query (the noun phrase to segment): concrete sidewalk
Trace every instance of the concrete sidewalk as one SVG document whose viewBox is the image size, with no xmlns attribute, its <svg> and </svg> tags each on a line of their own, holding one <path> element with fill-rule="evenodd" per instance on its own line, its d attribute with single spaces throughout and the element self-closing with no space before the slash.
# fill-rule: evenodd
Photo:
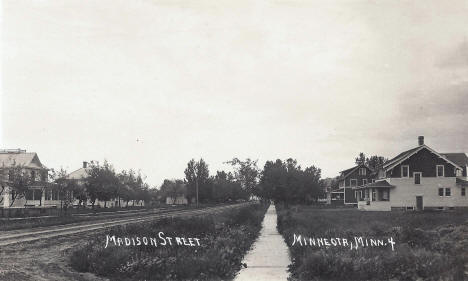
<svg viewBox="0 0 468 281">
<path fill-rule="evenodd" d="M 272 204 L 267 211 L 264 219 L 260 236 L 254 244 L 253 247 L 244 259 L 243 263 L 247 263 L 247 268 L 243 268 L 236 277 L 234 281 L 265 280 L 271 281 L 278 280 L 284 280 L 286 281 L 289 274 L 287 271 L 287 267 L 290 263 L 289 250 L 281 235 L 277 232 L 277 218 L 275 206 Z"/>
</svg>

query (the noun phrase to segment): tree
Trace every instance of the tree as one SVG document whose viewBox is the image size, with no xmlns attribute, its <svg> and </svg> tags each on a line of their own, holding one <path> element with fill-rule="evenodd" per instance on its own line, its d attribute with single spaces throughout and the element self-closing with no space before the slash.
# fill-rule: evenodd
<svg viewBox="0 0 468 281">
<path fill-rule="evenodd" d="M 379 167 L 383 165 L 388 159 L 382 156 L 381 156 L 374 155 L 369 158 L 366 159 L 366 165 L 373 170 L 375 170 Z"/>
<path fill-rule="evenodd" d="M 217 171 L 217 174 L 213 177 L 209 178 L 212 183 L 212 187 L 213 201 L 220 203 L 228 202 L 239 199 L 248 199 L 249 195 L 242 187 L 240 183 L 235 178 L 231 172 L 226 173 L 225 171 Z"/>
<path fill-rule="evenodd" d="M 31 185 L 33 181 L 30 175 L 26 171 L 25 167 L 21 165 L 16 165 L 16 164 L 9 168 L 8 175 L 8 179 L 5 184 L 10 187 L 11 199 L 10 204 L 10 208 L 17 199 L 24 198 Z"/>
<path fill-rule="evenodd" d="M 199 199 L 200 192 L 203 188 L 202 195 L 203 195 L 202 199 L 209 200 L 211 196 L 210 188 L 208 180 L 209 176 L 209 171 L 208 166 L 205 161 L 201 158 L 197 163 L 193 158 L 187 163 L 187 167 L 184 172 L 185 174 L 185 178 L 188 184 L 188 194 L 189 198 L 195 197 L 197 206 L 198 206 L 200 197 Z"/>
<path fill-rule="evenodd" d="M 271 161 L 267 161 L 261 174 L 259 188 L 259 195 L 264 198 L 268 199 L 272 199 L 278 202 L 282 202 L 287 204 L 292 203 L 307 203 L 316 201 L 322 194 L 322 189 L 320 185 L 321 171 L 320 169 L 314 166 L 307 167 L 304 171 L 295 159 L 290 158 L 282 162 L 279 158 L 275 162 Z"/>
<path fill-rule="evenodd" d="M 73 194 L 79 187 L 75 180 L 68 180 L 68 172 L 62 168 L 58 171 L 52 170 L 50 175 L 51 181 L 48 185 L 49 189 L 53 191 L 58 193 L 58 197 L 60 201 L 60 209 L 65 211 L 65 216 L 67 213 L 68 207 L 73 204 L 74 198 Z"/>
<path fill-rule="evenodd" d="M 256 189 L 258 184 L 259 170 L 257 166 L 258 159 L 254 161 L 248 158 L 244 161 L 242 161 L 237 158 L 233 158 L 232 160 L 225 162 L 231 165 L 235 168 L 234 176 L 241 186 L 249 195 L 257 193 Z"/>
<path fill-rule="evenodd" d="M 88 172 L 89 175 L 86 180 L 86 188 L 88 196 L 91 201 L 93 209 L 95 204 L 96 199 L 106 202 L 105 203 L 104 207 L 107 207 L 107 201 L 117 196 L 117 187 L 119 184 L 119 180 L 115 173 L 114 169 L 111 164 L 105 161 L 103 166 L 96 164 L 92 163 Z"/>
<path fill-rule="evenodd" d="M 360 152 L 358 157 L 356 158 L 355 159 L 355 163 L 356 165 L 360 165 L 365 164 L 366 160 L 365 154 L 362 152 Z"/>
<path fill-rule="evenodd" d="M 180 196 L 184 196 L 186 194 L 187 190 L 186 191 L 186 186 L 183 180 L 171 180 L 165 179 L 160 189 L 160 193 L 161 197 L 165 199 L 165 198 L 170 197 L 175 202 L 176 198 Z"/>
<path fill-rule="evenodd" d="M 380 166 L 384 164 L 388 159 L 382 156 L 374 155 L 368 158 L 367 158 L 363 152 L 360 152 L 358 157 L 356 158 L 355 159 L 355 163 L 358 165 L 364 164 L 373 170 L 375 170 Z"/>
</svg>

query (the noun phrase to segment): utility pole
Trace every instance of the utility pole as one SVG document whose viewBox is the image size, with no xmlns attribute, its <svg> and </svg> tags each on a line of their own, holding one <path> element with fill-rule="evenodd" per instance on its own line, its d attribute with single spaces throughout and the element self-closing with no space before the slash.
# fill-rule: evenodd
<svg viewBox="0 0 468 281">
<path fill-rule="evenodd" d="M 198 176 L 197 174 L 196 181 L 196 205 L 198 209 L 199 204 L 199 200 L 198 189 L 199 189 L 198 184 Z"/>
</svg>

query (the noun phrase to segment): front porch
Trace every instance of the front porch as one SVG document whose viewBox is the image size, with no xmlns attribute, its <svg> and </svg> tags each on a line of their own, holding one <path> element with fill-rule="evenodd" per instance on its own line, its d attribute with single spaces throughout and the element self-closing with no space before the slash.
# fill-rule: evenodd
<svg viewBox="0 0 468 281">
<path fill-rule="evenodd" d="M 390 189 L 395 187 L 391 185 L 386 181 L 384 180 L 360 186 L 355 188 L 355 195 L 357 199 L 358 203 L 358 209 L 366 211 L 391 211 L 390 196 Z"/>
</svg>

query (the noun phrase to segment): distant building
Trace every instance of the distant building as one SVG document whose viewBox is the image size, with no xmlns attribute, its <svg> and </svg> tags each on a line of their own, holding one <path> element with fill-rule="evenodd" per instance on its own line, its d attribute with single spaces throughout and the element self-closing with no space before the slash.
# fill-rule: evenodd
<svg viewBox="0 0 468 281">
<path fill-rule="evenodd" d="M 387 211 L 399 209 L 409 210 L 448 209 L 463 207 L 468 207 L 468 198 L 465 191 L 468 186 L 467 170 L 468 164 L 468 156 L 464 153 L 440 153 L 424 144 L 424 136 L 419 136 L 418 141 L 418 146 L 403 152 L 386 162 L 376 171 L 375 182 L 354 187 L 355 193 L 358 198 L 358 208 L 362 210 L 370 210 Z"/>
<path fill-rule="evenodd" d="M 37 153 L 19 149 L 4 149 L 0 151 L 0 168 L 1 188 L 3 191 L 1 198 L 0 205 L 5 208 L 14 207 L 37 206 L 45 206 L 53 204 L 52 198 L 46 197 L 44 191 L 46 189 L 48 177 L 48 168 L 42 164 L 38 157 Z M 15 196 L 14 191 L 10 186 L 13 175 L 13 168 L 21 166 L 23 174 L 31 177 L 32 182 L 26 194 L 18 196 L 14 201 L 13 198 Z"/>
<path fill-rule="evenodd" d="M 373 178 L 373 170 L 367 166 L 363 164 L 361 164 L 345 170 L 341 171 L 338 180 L 338 190 L 332 191 L 332 201 L 333 199 L 333 195 L 338 198 L 342 199 L 345 205 L 357 205 L 357 200 L 355 196 L 354 188 L 358 186 L 364 185 L 372 182 Z"/>
<path fill-rule="evenodd" d="M 72 172 L 68 175 L 67 179 L 71 180 L 75 180 L 79 185 L 86 185 L 86 179 L 89 175 L 91 169 L 88 162 L 84 161 L 82 167 Z M 123 200 L 115 198 L 108 201 L 101 201 L 96 198 L 94 206 L 101 207 L 116 207 L 120 206 L 125 207 L 127 202 Z M 131 204 L 128 206 L 144 206 L 144 201 L 140 200 L 131 200 Z M 85 207 L 87 206 L 91 206 L 92 204 L 91 200 L 88 199 L 85 203 Z M 79 200 L 76 199 L 73 203 L 76 207 L 79 203 Z M 93 163 L 93 161 L 90 162 Z"/>
<path fill-rule="evenodd" d="M 331 178 L 326 178 L 322 180 L 323 193 L 324 195 L 323 197 L 318 199 L 318 203 L 319 202 L 327 204 L 331 204 L 331 196 L 333 179 Z"/>
</svg>

